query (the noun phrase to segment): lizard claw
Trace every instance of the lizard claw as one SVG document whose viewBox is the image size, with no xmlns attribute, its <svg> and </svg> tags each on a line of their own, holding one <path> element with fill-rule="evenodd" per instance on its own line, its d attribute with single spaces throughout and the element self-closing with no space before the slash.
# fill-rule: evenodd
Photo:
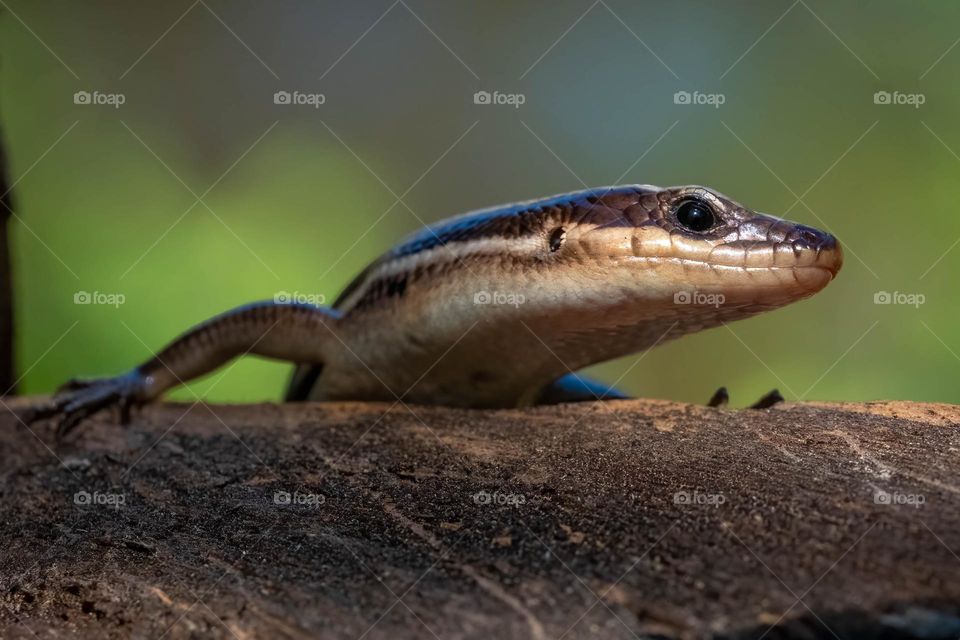
<svg viewBox="0 0 960 640">
<path fill-rule="evenodd" d="M 773 389 L 747 408 L 750 409 L 766 409 L 774 406 L 784 401 L 784 399 L 777 389 Z M 726 387 L 720 387 L 713 395 L 706 406 L 713 408 L 726 407 L 729 401 L 729 396 Z"/>
<path fill-rule="evenodd" d="M 61 440 L 81 423 L 86 418 L 110 406 L 119 406 L 121 413 L 121 424 L 129 424 L 131 406 L 144 403 L 145 379 L 138 371 L 117 377 L 87 380 L 72 380 L 62 386 L 50 401 L 42 405 L 31 407 L 21 415 L 21 419 L 28 425 L 40 420 L 59 416 L 60 420 L 57 426 L 56 435 L 57 441 Z"/>
<path fill-rule="evenodd" d="M 749 409 L 766 409 L 774 406 L 779 403 L 784 402 L 784 398 L 777 389 L 773 389 L 762 397 L 759 400 L 749 407 Z"/>
<path fill-rule="evenodd" d="M 729 395 L 726 387 L 721 386 L 716 391 L 708 402 L 706 406 L 713 408 L 725 407 L 729 401 Z"/>
</svg>

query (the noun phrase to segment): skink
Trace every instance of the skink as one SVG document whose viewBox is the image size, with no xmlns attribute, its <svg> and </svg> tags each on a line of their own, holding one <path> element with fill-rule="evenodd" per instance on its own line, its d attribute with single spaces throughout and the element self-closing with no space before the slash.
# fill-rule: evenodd
<svg viewBox="0 0 960 640">
<path fill-rule="evenodd" d="M 640 351 L 667 340 L 773 309 L 810 296 L 827 286 L 843 264 L 837 239 L 825 232 L 752 211 L 711 189 L 695 186 L 660 188 L 646 184 L 592 189 L 464 214 L 419 232 L 373 262 L 346 289 L 331 308 L 271 302 L 251 304 L 210 319 L 188 331 L 142 365 L 118 377 L 68 382 L 51 401 L 28 412 L 27 421 L 59 415 L 61 436 L 99 409 L 119 405 L 125 420 L 131 407 L 151 402 L 167 390 L 208 373 L 240 355 L 250 354 L 297 363 L 287 400 L 388 400 L 479 408 L 514 407 L 598 397 L 593 383 L 579 381 L 570 374 L 587 366 Z"/>
</svg>

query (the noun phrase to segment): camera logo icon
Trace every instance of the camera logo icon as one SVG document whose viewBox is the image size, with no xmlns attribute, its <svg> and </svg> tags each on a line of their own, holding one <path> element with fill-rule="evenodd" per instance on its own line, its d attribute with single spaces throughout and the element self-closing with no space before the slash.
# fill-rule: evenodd
<svg viewBox="0 0 960 640">
<path fill-rule="evenodd" d="M 691 292 L 687 291 L 679 291 L 674 294 L 674 304 L 680 304 L 687 305 L 691 304 L 693 300 Z"/>
<path fill-rule="evenodd" d="M 879 291 L 874 294 L 874 304 L 888 305 L 892 303 L 892 297 L 890 293 L 885 291 Z"/>
<path fill-rule="evenodd" d="M 86 91 L 79 91 L 74 94 L 73 98 L 74 104 L 81 105 L 87 105 L 91 104 L 92 98 L 91 94 Z"/>
<path fill-rule="evenodd" d="M 475 104 L 482 105 L 488 105 L 492 103 L 492 96 L 490 92 L 481 90 L 474 93 L 473 99 Z"/>
<path fill-rule="evenodd" d="M 874 95 L 874 103 L 880 105 L 886 105 L 891 104 L 892 100 L 892 96 L 890 92 L 884 91 L 877 91 Z"/>
<path fill-rule="evenodd" d="M 673 100 L 675 104 L 682 105 L 687 105 L 691 104 L 692 100 L 692 96 L 690 92 L 684 91 L 677 91 L 674 95 Z"/>
<path fill-rule="evenodd" d="M 291 93 L 286 91 L 278 91 L 274 93 L 274 104 L 281 105 L 287 105 L 291 104 L 292 98 Z"/>
<path fill-rule="evenodd" d="M 83 291 L 79 291 L 74 294 L 74 303 L 80 305 L 88 305 L 92 303 L 92 296 L 89 292 Z"/>
<path fill-rule="evenodd" d="M 475 304 L 490 304 L 492 300 L 491 294 L 486 291 L 480 291 L 475 294 L 473 300 Z"/>
<path fill-rule="evenodd" d="M 291 504 L 291 494 L 286 491 L 279 491 L 274 493 L 274 503 L 278 505 L 287 505 Z"/>
</svg>

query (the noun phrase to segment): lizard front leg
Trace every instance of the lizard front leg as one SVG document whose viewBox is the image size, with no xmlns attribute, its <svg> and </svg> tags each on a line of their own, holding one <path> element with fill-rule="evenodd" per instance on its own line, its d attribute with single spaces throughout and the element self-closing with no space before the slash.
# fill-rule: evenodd
<svg viewBox="0 0 960 640">
<path fill-rule="evenodd" d="M 64 436 L 85 418 L 107 407 L 120 406 L 123 422 L 127 421 L 131 407 L 151 402 L 170 389 L 206 374 L 239 356 L 249 354 L 298 363 L 322 364 L 338 341 L 333 332 L 337 330 L 339 314 L 333 310 L 309 305 L 264 302 L 239 307 L 200 324 L 173 341 L 155 356 L 127 373 L 114 377 L 89 380 L 73 380 L 64 385 L 49 403 L 29 409 L 22 417 L 26 423 L 59 415 L 58 437 Z"/>
</svg>

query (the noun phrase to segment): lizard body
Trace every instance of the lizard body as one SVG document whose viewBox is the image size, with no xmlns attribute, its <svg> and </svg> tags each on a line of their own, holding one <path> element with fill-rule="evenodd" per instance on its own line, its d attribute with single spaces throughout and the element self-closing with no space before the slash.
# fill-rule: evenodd
<svg viewBox="0 0 960 640">
<path fill-rule="evenodd" d="M 376 260 L 352 282 L 331 308 L 267 302 L 246 306 L 209 320 L 179 338 L 149 361 L 120 377 L 72 383 L 50 405 L 34 412 L 31 420 L 60 413 L 64 432 L 92 413 L 113 403 L 125 407 L 151 401 L 170 388 L 204 374 L 245 353 L 299 363 L 286 398 L 290 400 L 390 400 L 469 407 L 518 407 L 576 397 L 557 381 L 584 367 L 646 349 L 667 340 L 773 309 L 816 293 L 830 282 L 843 264 L 839 243 L 828 233 L 754 212 L 710 189 L 692 186 L 661 189 L 645 184 L 587 190 L 465 214 L 421 231 Z"/>
</svg>

